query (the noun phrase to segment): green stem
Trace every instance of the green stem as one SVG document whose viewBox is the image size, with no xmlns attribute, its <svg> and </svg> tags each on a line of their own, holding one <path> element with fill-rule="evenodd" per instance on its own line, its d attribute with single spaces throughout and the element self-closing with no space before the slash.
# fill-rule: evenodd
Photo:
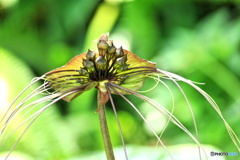
<svg viewBox="0 0 240 160">
<path fill-rule="evenodd" d="M 100 125 L 102 136 L 104 144 L 105 151 L 107 158 L 107 160 L 115 160 L 113 149 L 109 133 L 108 128 L 106 117 L 105 110 L 105 105 L 99 102 L 101 102 L 101 96 L 102 92 L 100 91 L 98 91 L 98 109 L 100 110 L 98 110 Z"/>
</svg>

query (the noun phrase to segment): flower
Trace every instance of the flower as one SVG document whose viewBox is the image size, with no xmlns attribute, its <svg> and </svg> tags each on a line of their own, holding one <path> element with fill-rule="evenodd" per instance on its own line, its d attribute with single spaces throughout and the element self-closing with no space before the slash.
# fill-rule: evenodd
<svg viewBox="0 0 240 160">
<path fill-rule="evenodd" d="M 124 49 L 115 47 L 112 41 L 108 41 L 108 37 L 106 33 L 100 37 L 97 45 L 98 47 L 99 53 L 89 50 L 85 53 L 83 53 L 75 57 L 71 60 L 64 66 L 51 71 L 46 74 L 46 79 L 49 83 L 51 87 L 57 91 L 57 92 L 66 93 L 70 91 L 78 91 L 75 93 L 70 95 L 63 98 L 65 101 L 69 102 L 80 95 L 85 91 L 94 88 L 106 93 L 105 83 L 109 83 L 117 85 L 133 91 L 138 91 L 142 86 L 146 78 L 152 73 L 157 71 L 154 63 L 144 60 L 140 58 L 133 53 Z M 120 93 L 125 94 L 130 94 L 127 91 L 119 90 Z M 111 93 L 115 94 L 114 93 L 111 89 Z"/>
<path fill-rule="evenodd" d="M 100 93 L 100 107 L 110 100 L 118 123 L 122 140 L 124 147 L 124 142 L 120 124 L 117 115 L 114 103 L 111 94 L 115 94 L 118 95 L 128 102 L 144 121 L 158 140 L 166 150 L 170 157 L 172 156 L 157 134 L 135 105 L 126 98 L 125 95 L 133 95 L 146 102 L 167 118 L 171 122 L 180 128 L 190 136 L 198 145 L 200 149 L 204 150 L 197 137 L 192 134 L 173 114 L 158 103 L 151 99 L 139 93 L 138 92 L 147 78 L 152 78 L 158 82 L 162 82 L 162 79 L 167 79 L 172 81 L 177 86 L 184 96 L 192 115 L 196 133 L 198 135 L 197 127 L 192 108 L 182 88 L 177 82 L 180 81 L 187 83 L 203 95 L 216 111 L 223 121 L 233 142 L 239 151 L 239 139 L 226 121 L 214 100 L 204 91 L 193 82 L 173 73 L 172 73 L 158 69 L 154 63 L 142 59 L 133 53 L 120 47 L 121 48 L 116 48 L 113 43 L 113 41 L 108 41 L 108 34 L 103 34 L 98 41 L 97 45 L 98 49 L 98 54 L 94 51 L 90 50 L 77 56 L 72 59 L 65 65 L 49 72 L 40 77 L 34 79 L 16 98 L 10 106 L 8 110 L 0 120 L 0 146 L 17 130 L 22 126 L 26 124 L 26 126 L 17 142 L 13 146 L 6 157 L 7 158 L 18 142 L 37 117 L 50 106 L 56 102 L 62 99 L 69 102 L 78 97 L 85 92 L 92 89 L 97 89 Z M 17 101 L 29 88 L 41 80 L 44 80 L 44 83 L 31 92 L 21 101 L 17 103 Z M 21 112 L 28 116 L 26 116 L 15 124 L 15 128 L 9 130 L 10 135 L 5 133 L 9 125 Z M 32 102 L 31 101 L 37 94 L 45 94 L 45 96 Z M 29 112 L 40 105 L 45 104 L 33 113 Z M 127 159 L 126 149 L 124 149 L 125 154 Z M 100 109 L 98 107 L 97 113 Z M 44 102 L 50 102 L 47 104 Z"/>
</svg>

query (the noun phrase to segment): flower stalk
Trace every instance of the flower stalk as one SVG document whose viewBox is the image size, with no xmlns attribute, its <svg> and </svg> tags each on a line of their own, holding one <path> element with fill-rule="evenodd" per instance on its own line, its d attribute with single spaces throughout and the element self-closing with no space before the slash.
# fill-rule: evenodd
<svg viewBox="0 0 240 160">
<path fill-rule="evenodd" d="M 106 118 L 105 108 L 105 104 L 101 102 L 103 102 L 105 101 L 104 98 L 105 97 L 103 92 L 99 91 L 98 92 L 98 110 L 100 125 L 102 136 L 104 144 L 105 151 L 107 159 L 108 160 L 115 160 L 115 158 L 112 145 L 108 129 L 108 126 Z"/>
</svg>

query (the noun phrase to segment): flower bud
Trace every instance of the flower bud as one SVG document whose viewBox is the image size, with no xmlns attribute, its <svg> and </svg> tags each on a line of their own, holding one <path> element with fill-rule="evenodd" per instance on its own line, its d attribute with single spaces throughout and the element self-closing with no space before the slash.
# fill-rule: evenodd
<svg viewBox="0 0 240 160">
<path fill-rule="evenodd" d="M 96 64 L 97 69 L 104 70 L 105 70 L 107 66 L 107 62 L 105 58 L 102 56 L 98 56 L 100 57 L 97 57 L 95 61 L 95 66 Z"/>
<path fill-rule="evenodd" d="M 88 50 L 88 51 L 86 55 L 86 57 L 90 60 L 95 60 L 96 56 L 96 53 L 93 51 L 89 49 Z"/>
<path fill-rule="evenodd" d="M 116 52 L 116 48 L 111 40 L 110 42 L 108 50 L 108 53 L 113 54 Z"/>
<path fill-rule="evenodd" d="M 111 41 L 107 52 L 106 55 L 106 59 L 108 60 L 112 59 L 115 55 L 116 51 L 116 47 L 114 45 L 112 41 Z"/>
<path fill-rule="evenodd" d="M 117 58 L 123 56 L 124 54 L 124 50 L 123 52 L 122 46 L 116 50 L 116 54 L 115 54 Z"/>
<path fill-rule="evenodd" d="M 101 56 L 105 56 L 106 53 L 109 47 L 106 41 L 100 40 L 97 45 L 99 51 L 99 55 Z"/>
<path fill-rule="evenodd" d="M 127 55 L 125 55 L 121 57 L 116 59 L 116 63 L 122 64 L 126 64 L 125 63 L 127 60 Z"/>
<path fill-rule="evenodd" d="M 92 73 L 91 72 L 95 71 L 94 65 L 93 62 L 87 59 L 83 59 L 83 65 L 88 71 L 88 72 Z"/>
<path fill-rule="evenodd" d="M 125 55 L 121 57 L 116 59 L 115 63 L 114 64 L 114 68 L 120 68 L 118 67 L 122 66 L 127 64 L 125 63 L 127 59 L 127 56 Z"/>
<path fill-rule="evenodd" d="M 82 68 L 78 71 L 81 77 L 82 76 L 88 76 L 89 74 L 86 69 Z"/>
</svg>

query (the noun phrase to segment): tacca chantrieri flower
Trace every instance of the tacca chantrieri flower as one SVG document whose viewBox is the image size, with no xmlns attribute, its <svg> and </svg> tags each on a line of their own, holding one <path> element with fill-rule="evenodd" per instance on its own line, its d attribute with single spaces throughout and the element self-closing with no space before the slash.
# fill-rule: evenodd
<svg viewBox="0 0 240 160">
<path fill-rule="evenodd" d="M 77 56 L 72 59 L 65 65 L 49 72 L 40 77 L 34 79 L 19 95 L 13 102 L 5 114 L 0 120 L 1 127 L 0 130 L 0 145 L 3 145 L 10 136 L 23 125 L 27 124 L 20 137 L 19 140 L 36 118 L 52 104 L 62 99 L 69 102 L 78 97 L 85 92 L 92 89 L 97 89 L 100 93 L 100 107 L 110 100 L 112 105 L 116 116 L 117 116 L 114 103 L 111 94 L 115 94 L 118 95 L 128 102 L 136 111 L 141 116 L 158 140 L 166 150 L 171 158 L 173 158 L 157 134 L 136 107 L 123 95 L 133 95 L 141 99 L 149 104 L 166 117 L 170 121 L 186 132 L 198 145 L 200 149 L 203 149 L 198 139 L 184 127 L 184 125 L 169 111 L 153 100 L 137 92 L 143 85 L 145 80 L 148 78 L 152 78 L 158 81 L 162 82 L 162 79 L 167 79 L 173 81 L 183 94 L 189 106 L 191 112 L 191 106 L 184 92 L 177 81 L 182 81 L 190 85 L 203 95 L 216 111 L 222 119 L 227 129 L 229 134 L 237 148 L 239 151 L 239 139 L 225 120 L 217 105 L 210 96 L 191 81 L 180 76 L 163 70 L 157 69 L 155 64 L 146 60 L 141 59 L 133 53 L 120 47 L 121 48 L 115 48 L 113 41 L 108 41 L 108 34 L 103 34 L 98 41 L 97 45 L 98 49 L 98 52 L 90 50 Z M 31 89 L 31 86 L 40 81 L 44 79 L 44 83 L 32 91 L 19 102 L 17 104 L 17 101 L 26 91 Z M 15 126 L 17 127 L 8 129 L 9 124 L 21 113 L 25 114 L 23 117 Z M 43 98 L 31 101 L 37 94 L 46 94 Z M 32 114 L 31 110 L 42 104 L 45 104 Z M 10 150 L 8 155 L 5 157 L 7 158 L 12 150 L 16 145 L 18 141 L 17 141 Z M 125 154 L 127 159 L 126 149 L 124 149 Z M 121 133 L 122 141 L 124 145 L 124 141 Z M 194 123 L 196 127 L 194 116 L 193 117 Z M 119 121 L 118 122 L 119 128 L 121 128 Z M 101 109 L 98 107 L 97 112 Z M 7 134 L 5 130 L 9 130 Z M 47 104 L 44 102 L 50 102 Z"/>
</svg>

